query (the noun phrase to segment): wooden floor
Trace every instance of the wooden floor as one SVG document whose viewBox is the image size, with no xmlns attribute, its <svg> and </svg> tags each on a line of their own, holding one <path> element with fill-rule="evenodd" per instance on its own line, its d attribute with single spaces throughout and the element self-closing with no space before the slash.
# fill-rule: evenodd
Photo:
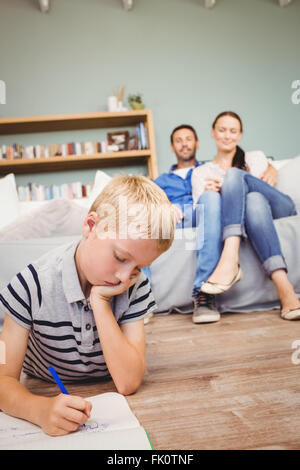
<svg viewBox="0 0 300 470">
<path fill-rule="evenodd" d="M 223 314 L 220 323 L 201 325 L 193 325 L 190 315 L 173 314 L 168 316 L 156 315 L 146 327 L 147 337 L 147 372 L 143 383 L 137 394 L 127 397 L 131 408 L 150 436 L 154 449 L 176 450 L 193 449 L 300 449 L 300 365 L 292 363 L 292 353 L 297 360 L 297 351 L 292 348 L 292 343 L 300 338 L 300 322 L 291 322 L 280 319 L 278 311 L 243 314 Z M 109 391 L 115 391 L 113 384 L 109 382 L 104 384 L 96 384 L 68 386 L 69 392 L 85 397 Z M 57 393 L 57 388 L 34 379 L 23 380 L 34 393 L 53 395 Z M 300 360 L 300 345 L 298 357 Z"/>
</svg>

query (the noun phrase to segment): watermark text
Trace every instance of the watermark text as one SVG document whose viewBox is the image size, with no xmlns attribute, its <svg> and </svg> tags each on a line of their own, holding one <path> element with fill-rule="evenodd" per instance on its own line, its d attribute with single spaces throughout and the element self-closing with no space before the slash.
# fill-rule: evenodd
<svg viewBox="0 0 300 470">
<path fill-rule="evenodd" d="M 293 104 L 300 104 L 300 80 L 294 80 L 291 87 L 296 90 L 292 93 L 291 100 Z"/>
<path fill-rule="evenodd" d="M 294 365 L 299 365 L 300 363 L 300 340 L 294 340 L 292 344 L 292 349 L 294 349 L 296 350 L 292 353 L 291 360 Z"/>
<path fill-rule="evenodd" d="M 118 204 L 102 203 L 97 207 L 98 222 L 96 231 L 99 239 L 103 239 L 107 238 L 116 239 L 150 239 L 154 240 L 163 239 L 172 239 L 174 228 L 180 229 L 184 228 L 189 230 L 175 230 L 174 235 L 174 240 L 185 239 L 185 249 L 190 251 L 199 250 L 203 247 L 205 226 L 204 213 L 204 204 L 196 204 L 192 211 L 190 204 L 183 206 L 182 221 L 176 220 L 175 212 L 171 209 L 170 204 L 163 204 L 158 207 L 151 204 L 147 206 L 140 204 L 128 204 L 127 198 L 119 195 Z M 173 216 L 174 224 L 170 223 Z"/>
</svg>

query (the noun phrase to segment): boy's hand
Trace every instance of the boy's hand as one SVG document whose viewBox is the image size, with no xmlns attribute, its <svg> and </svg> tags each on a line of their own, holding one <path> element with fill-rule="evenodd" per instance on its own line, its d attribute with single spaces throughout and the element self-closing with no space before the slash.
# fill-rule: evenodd
<svg viewBox="0 0 300 470">
<path fill-rule="evenodd" d="M 100 299 L 107 301 L 112 297 L 120 294 L 124 292 L 137 282 L 140 276 L 140 271 L 134 275 L 126 282 L 121 282 L 115 286 L 114 285 L 110 286 L 108 285 L 94 286 L 91 288 L 90 299 L 93 308 L 93 301 Z"/>
<path fill-rule="evenodd" d="M 40 426 L 46 434 L 53 436 L 58 436 L 67 434 L 75 431 L 88 420 L 92 408 L 92 404 L 81 397 L 61 394 L 58 396 L 46 399 L 46 406 L 44 402 L 41 413 Z"/>
</svg>

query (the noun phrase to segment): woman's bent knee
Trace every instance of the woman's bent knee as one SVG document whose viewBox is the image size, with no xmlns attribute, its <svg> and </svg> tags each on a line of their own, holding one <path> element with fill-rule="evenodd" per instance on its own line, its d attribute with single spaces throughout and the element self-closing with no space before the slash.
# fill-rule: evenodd
<svg viewBox="0 0 300 470">
<path fill-rule="evenodd" d="M 221 196 L 219 192 L 215 191 L 206 191 L 199 197 L 198 202 L 198 204 L 204 203 L 211 203 L 220 204 L 221 200 Z"/>
<path fill-rule="evenodd" d="M 269 207 L 268 201 L 266 199 L 261 193 L 257 192 L 251 192 L 246 195 L 246 215 L 251 217 L 257 220 L 261 220 L 261 217 L 265 217 L 266 213 L 266 211 L 270 210 Z"/>
<path fill-rule="evenodd" d="M 198 206 L 203 205 L 204 207 L 204 212 L 207 214 L 213 213 L 211 214 L 221 213 L 221 196 L 219 192 L 213 191 L 205 191 L 200 197 L 197 204 L 200 205 Z"/>
</svg>

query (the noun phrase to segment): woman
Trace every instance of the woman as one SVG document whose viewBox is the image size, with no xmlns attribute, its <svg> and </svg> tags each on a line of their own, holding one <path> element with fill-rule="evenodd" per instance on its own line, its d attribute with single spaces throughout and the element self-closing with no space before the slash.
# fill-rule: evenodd
<svg viewBox="0 0 300 470">
<path fill-rule="evenodd" d="M 281 251 L 280 244 L 273 220 L 274 219 L 296 215 L 295 205 L 289 196 L 282 193 L 272 186 L 273 181 L 263 181 L 264 176 L 268 163 L 266 158 L 262 152 L 250 152 L 245 154 L 237 144 L 242 136 L 243 129 L 241 119 L 235 112 L 225 112 L 218 115 L 212 126 L 212 135 L 216 142 L 217 148 L 217 154 L 215 160 L 199 167 L 194 170 L 192 178 L 193 194 L 194 201 L 198 201 L 203 191 L 221 191 L 222 203 L 222 220 L 224 247 L 219 261 L 215 269 L 207 281 L 202 284 L 201 291 L 210 294 L 216 294 L 224 292 L 241 279 L 242 274 L 238 261 L 238 255 L 241 238 L 248 237 L 260 260 L 265 271 L 275 285 L 281 304 L 281 315 L 283 319 L 292 320 L 300 318 L 300 302 L 287 276 L 287 267 Z"/>
</svg>

